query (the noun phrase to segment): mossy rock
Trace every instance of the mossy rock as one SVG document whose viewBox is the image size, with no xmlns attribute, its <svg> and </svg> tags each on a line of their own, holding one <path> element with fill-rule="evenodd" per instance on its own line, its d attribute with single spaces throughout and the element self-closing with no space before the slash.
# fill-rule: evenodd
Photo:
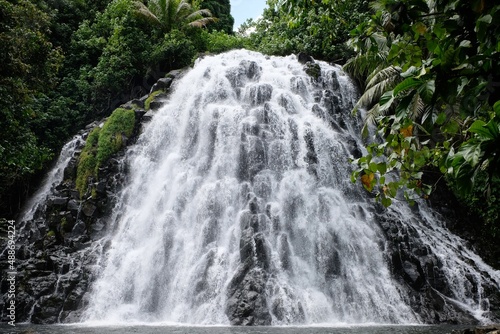
<svg viewBox="0 0 500 334">
<path fill-rule="evenodd" d="M 93 178 L 97 179 L 99 168 L 104 165 L 109 158 L 124 147 L 124 137 L 128 138 L 133 134 L 135 123 L 135 113 L 133 109 L 116 108 L 104 124 L 102 128 L 97 127 L 92 130 L 87 139 L 86 144 L 80 155 L 77 170 L 76 188 L 81 196 L 87 192 L 89 178 Z"/>
<path fill-rule="evenodd" d="M 145 101 L 144 104 L 145 111 L 150 109 L 151 102 L 155 101 L 156 97 L 164 92 L 162 90 L 158 90 L 153 92 L 152 92 Z"/>
<path fill-rule="evenodd" d="M 308 62 L 304 67 L 305 73 L 317 80 L 320 77 L 321 73 L 321 69 L 320 65 L 316 63 Z"/>
</svg>

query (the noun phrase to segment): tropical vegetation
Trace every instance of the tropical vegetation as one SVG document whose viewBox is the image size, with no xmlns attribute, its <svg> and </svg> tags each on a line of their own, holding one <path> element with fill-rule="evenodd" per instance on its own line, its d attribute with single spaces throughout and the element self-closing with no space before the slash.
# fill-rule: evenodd
<svg viewBox="0 0 500 334">
<path fill-rule="evenodd" d="M 147 1 L 121 0 L 0 0 L 0 38 L 2 46 L 0 50 L 0 98 L 3 102 L 0 108 L 0 160 L 0 217 L 13 218 L 24 198 L 35 188 L 43 173 L 64 143 L 88 122 L 107 116 L 124 102 L 147 94 L 153 83 L 171 70 L 191 64 L 198 54 L 213 49 L 211 42 L 217 40 L 217 51 L 243 46 L 241 40 L 229 35 L 233 22 L 228 1 L 206 0 L 151 0 Z M 211 9 L 222 17 L 218 18 L 211 14 Z M 210 26 L 218 24 L 221 32 Z"/>
<path fill-rule="evenodd" d="M 436 185 L 444 180 L 464 204 L 468 206 L 489 225 L 488 233 L 499 233 L 500 189 L 499 173 L 500 141 L 500 40 L 500 5 L 484 0 L 351 0 L 270 0 L 260 19 L 246 21 L 234 35 L 229 0 L 20 0 L 14 1 L 0 0 L 0 58 L 0 121 L 2 128 L 0 135 L 0 208 L 2 216 L 11 217 L 18 211 L 19 205 L 36 183 L 37 173 L 42 173 L 65 141 L 89 121 L 107 116 L 124 102 L 148 93 L 152 84 L 170 70 L 188 65 L 200 54 L 244 47 L 275 55 L 304 52 L 318 59 L 340 63 L 357 81 L 363 93 L 353 112 L 364 115 L 367 150 L 364 156 L 353 161 L 355 168 L 354 177 L 386 207 L 399 200 L 413 201 L 431 197 Z M 88 175 L 95 172 L 100 134 L 94 133 L 87 142 Z"/>
<path fill-rule="evenodd" d="M 490 223 L 492 233 L 499 233 L 499 211 L 500 99 L 500 52 L 500 6 L 486 1 L 438 1 L 430 3 L 422 0 L 397 1 L 380 0 L 372 4 L 374 12 L 370 20 L 359 25 L 352 33 L 350 44 L 358 54 L 344 66 L 363 84 L 364 92 L 356 107 L 356 111 L 366 110 L 366 133 L 370 132 L 370 125 L 375 125 L 379 140 L 369 145 L 367 154 L 354 162 L 359 167 L 353 175 L 386 206 L 403 197 L 411 202 L 418 198 L 429 198 L 438 179 L 443 177 L 465 203 L 473 203 L 478 215 Z"/>
</svg>

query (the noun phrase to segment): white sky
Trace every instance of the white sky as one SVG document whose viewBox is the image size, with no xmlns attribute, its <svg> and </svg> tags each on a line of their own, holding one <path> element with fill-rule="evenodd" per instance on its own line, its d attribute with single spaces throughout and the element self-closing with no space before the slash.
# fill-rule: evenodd
<svg viewBox="0 0 500 334">
<path fill-rule="evenodd" d="M 234 30 L 237 31 L 239 26 L 249 18 L 255 19 L 263 13 L 263 11 L 266 6 L 266 0 L 230 0 L 231 6 L 231 14 L 234 18 Z"/>
</svg>

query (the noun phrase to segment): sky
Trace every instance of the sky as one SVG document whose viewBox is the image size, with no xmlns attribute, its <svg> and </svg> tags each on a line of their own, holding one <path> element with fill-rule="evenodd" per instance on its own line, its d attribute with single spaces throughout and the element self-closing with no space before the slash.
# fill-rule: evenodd
<svg viewBox="0 0 500 334">
<path fill-rule="evenodd" d="M 235 22 L 234 23 L 234 30 L 237 31 L 239 26 L 249 18 L 255 19 L 262 14 L 264 9 L 266 6 L 266 0 L 230 0 L 231 6 L 231 14 L 234 18 Z"/>
</svg>

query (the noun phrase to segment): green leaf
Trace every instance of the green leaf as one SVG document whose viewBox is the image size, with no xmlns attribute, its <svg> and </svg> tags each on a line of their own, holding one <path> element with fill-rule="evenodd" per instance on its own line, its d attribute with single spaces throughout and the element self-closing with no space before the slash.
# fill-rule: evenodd
<svg viewBox="0 0 500 334">
<path fill-rule="evenodd" d="M 473 46 L 472 45 L 470 41 L 468 40 L 464 40 L 460 43 L 459 47 L 469 48 Z"/>
<path fill-rule="evenodd" d="M 484 140 L 495 140 L 499 135 L 499 125 L 494 121 L 496 120 L 490 120 L 490 122 L 486 123 L 484 121 L 480 120 L 476 120 L 471 126 L 469 129 L 470 132 L 475 133 L 479 136 L 478 137 Z"/>
<path fill-rule="evenodd" d="M 474 142 L 467 142 L 463 145 L 462 145 L 457 154 L 463 157 L 465 160 L 467 162 L 473 167 L 477 165 L 483 153 L 480 143 Z"/>
<path fill-rule="evenodd" d="M 438 115 L 438 116 L 436 120 L 435 119 L 435 123 L 438 125 L 442 125 L 445 122 L 447 117 L 446 113 L 442 112 Z"/>
<path fill-rule="evenodd" d="M 441 128 L 442 131 L 449 134 L 456 134 L 460 131 L 460 127 L 458 123 L 454 120 L 450 120 L 450 121 L 444 124 Z"/>
<path fill-rule="evenodd" d="M 387 208 L 388 207 L 392 204 L 392 202 L 391 198 L 385 197 L 384 196 L 381 200 L 382 205 Z"/>
<path fill-rule="evenodd" d="M 418 68 L 414 66 L 410 66 L 406 71 L 400 74 L 401 77 L 406 78 L 414 76 L 418 71 Z"/>
<path fill-rule="evenodd" d="M 382 163 L 378 163 L 377 165 L 377 169 L 382 175 L 386 173 L 387 171 L 387 164 L 383 162 Z"/>
<path fill-rule="evenodd" d="M 422 84 L 422 81 L 414 79 L 415 78 L 410 77 L 408 78 L 407 78 L 395 87 L 393 91 L 394 96 L 395 96 L 400 92 L 413 87 L 418 86 Z"/>
<path fill-rule="evenodd" d="M 426 103 L 430 103 L 432 99 L 432 97 L 435 91 L 435 81 L 433 80 L 429 80 L 421 85 L 418 89 L 418 91 L 421 97 Z"/>
<path fill-rule="evenodd" d="M 498 101 L 494 104 L 493 109 L 497 117 L 500 117 L 500 100 Z"/>
<path fill-rule="evenodd" d="M 486 14 L 488 15 L 485 15 L 478 19 L 477 22 L 485 23 L 487 24 L 491 24 L 492 20 L 492 16 L 490 14 Z"/>
</svg>

